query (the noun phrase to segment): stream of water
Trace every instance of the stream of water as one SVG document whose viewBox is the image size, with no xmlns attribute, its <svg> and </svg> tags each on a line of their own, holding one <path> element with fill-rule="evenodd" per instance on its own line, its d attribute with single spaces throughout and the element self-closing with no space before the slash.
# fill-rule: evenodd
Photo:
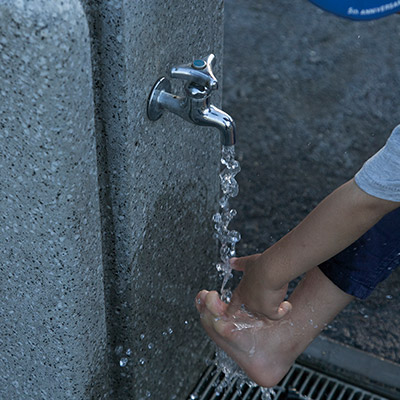
<svg viewBox="0 0 400 400">
<path fill-rule="evenodd" d="M 239 163 L 235 158 L 235 146 L 222 146 L 222 152 L 221 161 L 223 168 L 220 173 L 220 183 L 222 195 L 219 201 L 220 209 L 213 217 L 214 225 L 216 233 L 214 234 L 220 243 L 220 261 L 216 266 L 217 270 L 222 274 L 221 299 L 229 303 L 231 296 L 231 291 L 227 286 L 228 281 L 232 276 L 232 271 L 229 260 L 236 255 L 236 244 L 241 238 L 240 233 L 234 230 L 229 230 L 228 226 L 231 221 L 236 215 L 236 210 L 230 208 L 229 202 L 230 198 L 236 197 L 239 191 L 239 187 L 235 177 L 240 171 L 240 167 Z"/>
<path fill-rule="evenodd" d="M 220 181 L 222 196 L 219 201 L 220 209 L 213 217 L 216 238 L 220 241 L 220 262 L 216 265 L 217 271 L 221 273 L 222 283 L 220 291 L 222 300 L 229 303 L 232 293 L 227 282 L 233 277 L 229 259 L 236 256 L 236 245 L 241 239 L 240 233 L 234 230 L 230 230 L 228 225 L 236 215 L 236 210 L 230 208 L 229 200 L 238 195 L 239 187 L 235 177 L 240 171 L 240 164 L 235 158 L 235 146 L 223 146 L 221 159 L 222 169 L 220 173 Z M 215 392 L 217 395 L 222 394 L 223 390 L 235 380 L 238 391 L 246 384 L 249 386 L 257 386 L 245 374 L 231 358 L 226 355 L 221 349 L 217 349 L 215 362 L 218 370 L 223 372 L 225 377 L 222 381 L 218 383 Z M 273 393 L 273 389 L 261 388 L 261 400 L 270 400 Z"/>
</svg>

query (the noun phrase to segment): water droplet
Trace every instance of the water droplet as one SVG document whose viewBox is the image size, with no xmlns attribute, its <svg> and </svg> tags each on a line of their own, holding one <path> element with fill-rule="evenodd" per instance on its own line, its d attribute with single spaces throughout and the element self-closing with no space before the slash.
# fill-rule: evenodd
<svg viewBox="0 0 400 400">
<path fill-rule="evenodd" d="M 228 196 L 224 196 L 220 199 L 219 203 L 220 207 L 224 209 L 225 207 L 226 209 L 229 200 Z"/>
<path fill-rule="evenodd" d="M 213 216 L 213 221 L 218 223 L 221 222 L 221 218 L 222 219 L 220 214 L 218 213 L 214 215 Z"/>
<path fill-rule="evenodd" d="M 126 355 L 130 356 L 132 353 L 131 349 L 129 347 L 126 352 Z"/>
<path fill-rule="evenodd" d="M 394 297 L 391 295 L 386 295 L 387 300 L 388 299 L 392 299 Z"/>
<path fill-rule="evenodd" d="M 188 325 L 189 323 L 186 319 L 184 322 L 185 325 Z"/>
<path fill-rule="evenodd" d="M 120 365 L 120 367 L 124 367 L 126 366 L 128 362 L 128 358 L 124 358 L 126 357 L 122 358 L 121 358 L 119 363 Z"/>
<path fill-rule="evenodd" d="M 261 394 L 262 392 L 261 400 L 271 400 L 271 396 L 275 394 L 274 390 L 269 388 L 261 388 Z"/>
<path fill-rule="evenodd" d="M 168 328 L 168 334 L 172 334 L 173 333 L 173 329 L 172 328 Z"/>
<path fill-rule="evenodd" d="M 149 398 L 151 397 L 151 392 L 150 391 L 146 391 L 146 397 Z"/>
<path fill-rule="evenodd" d="M 145 358 L 141 358 L 139 361 L 140 366 L 141 365 L 144 365 L 146 361 Z"/>
<path fill-rule="evenodd" d="M 145 337 L 146 336 L 142 333 L 140 336 L 140 340 L 143 340 Z"/>
<path fill-rule="evenodd" d="M 153 343 L 149 343 L 147 347 L 149 347 L 147 348 L 151 350 L 154 346 Z"/>
</svg>

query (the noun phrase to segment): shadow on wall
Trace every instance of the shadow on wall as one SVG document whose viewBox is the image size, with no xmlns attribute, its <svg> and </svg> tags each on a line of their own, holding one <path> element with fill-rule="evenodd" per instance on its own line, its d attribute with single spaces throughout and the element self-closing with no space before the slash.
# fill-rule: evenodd
<svg viewBox="0 0 400 400">
<path fill-rule="evenodd" d="M 201 260 L 213 260 L 216 252 L 216 244 L 210 233 L 211 218 L 207 204 L 207 188 L 198 182 L 192 181 L 181 187 L 166 185 L 154 204 L 154 211 L 150 216 L 145 228 L 143 240 L 126 276 L 120 276 L 119 287 L 121 291 L 119 295 L 120 303 L 117 307 L 119 325 L 114 325 L 112 337 L 117 341 L 113 345 L 114 349 L 122 345 L 123 350 L 114 356 L 115 366 L 122 358 L 126 358 L 127 364 L 119 370 L 117 387 L 122 396 L 133 389 L 138 398 L 144 398 L 160 385 L 162 376 L 163 391 L 168 399 L 188 391 L 186 389 L 194 384 L 186 372 L 193 369 L 196 364 L 200 372 L 204 367 L 204 358 L 208 351 L 208 342 L 198 324 L 198 316 L 194 306 L 194 298 L 198 291 L 204 287 L 215 286 L 216 278 L 215 268 L 211 265 L 196 265 Z M 196 276 L 187 272 L 197 268 L 199 272 Z M 193 201 L 193 192 L 198 192 L 197 200 Z M 192 236 L 195 229 L 198 233 L 196 237 Z M 198 343 L 204 343 L 200 349 Z"/>
</svg>

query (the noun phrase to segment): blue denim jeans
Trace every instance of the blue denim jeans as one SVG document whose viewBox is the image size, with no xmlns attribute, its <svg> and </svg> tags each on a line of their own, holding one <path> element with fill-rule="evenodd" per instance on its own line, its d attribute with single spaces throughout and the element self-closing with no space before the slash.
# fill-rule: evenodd
<svg viewBox="0 0 400 400">
<path fill-rule="evenodd" d="M 374 226 L 359 239 L 350 246 L 335 256 L 319 266 L 322 272 L 337 286 L 345 292 L 358 298 L 363 299 L 367 298 L 378 284 L 389 276 L 394 269 L 400 265 L 400 207 L 384 217 Z"/>
</svg>

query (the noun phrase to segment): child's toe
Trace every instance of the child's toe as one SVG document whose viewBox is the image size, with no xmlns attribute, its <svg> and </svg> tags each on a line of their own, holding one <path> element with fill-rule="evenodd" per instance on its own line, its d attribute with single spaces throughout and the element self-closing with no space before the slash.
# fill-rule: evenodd
<svg viewBox="0 0 400 400">
<path fill-rule="evenodd" d="M 219 317 L 223 316 L 226 311 L 227 305 L 227 304 L 220 300 L 218 293 L 215 291 L 211 291 L 206 295 L 205 302 L 207 308 L 211 314 L 215 317 Z"/>
<path fill-rule="evenodd" d="M 197 295 L 195 299 L 195 305 L 197 309 L 199 312 L 203 312 L 205 307 L 205 300 L 208 293 L 209 292 L 205 290 L 201 290 Z"/>
</svg>

